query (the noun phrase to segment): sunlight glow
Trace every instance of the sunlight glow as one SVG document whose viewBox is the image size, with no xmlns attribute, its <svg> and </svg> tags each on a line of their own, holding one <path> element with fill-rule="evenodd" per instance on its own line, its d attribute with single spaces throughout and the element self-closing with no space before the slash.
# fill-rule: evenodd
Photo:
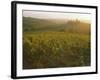
<svg viewBox="0 0 100 80">
<path fill-rule="evenodd" d="M 91 22 L 91 14 L 90 14 L 86 13 L 88 14 L 84 13 L 79 13 L 65 12 L 67 13 L 63 12 L 65 13 L 61 12 L 48 12 L 44 11 L 46 12 L 42 11 L 34 11 L 24 10 L 23 13 L 24 18 L 25 17 L 29 17 L 43 19 L 59 19 L 72 20 L 78 20 L 86 22 Z"/>
</svg>

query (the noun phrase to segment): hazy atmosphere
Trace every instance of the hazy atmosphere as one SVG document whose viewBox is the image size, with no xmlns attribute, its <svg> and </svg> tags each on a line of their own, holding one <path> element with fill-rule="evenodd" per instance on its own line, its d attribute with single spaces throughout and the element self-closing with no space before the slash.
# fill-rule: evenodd
<svg viewBox="0 0 100 80">
<path fill-rule="evenodd" d="M 23 69 L 33 69 L 48 68 L 67 67 L 77 67 L 90 66 L 91 62 L 91 50 L 90 52 L 91 47 L 90 42 L 91 44 L 90 36 L 91 38 L 91 14 L 74 13 L 68 12 L 54 12 L 30 11 L 23 11 L 22 21 L 23 25 Z"/>
<path fill-rule="evenodd" d="M 61 12 L 48 12 L 44 11 L 46 12 L 42 11 L 44 12 L 40 11 L 29 11 L 25 10 L 27 11 L 24 10 L 23 12 L 23 16 L 26 17 L 30 17 L 44 19 L 62 19 L 73 20 L 77 19 L 85 22 L 90 22 L 91 20 L 91 15 L 89 13 L 81 14 L 83 13 L 78 13 L 64 12 L 65 13 Z"/>
</svg>

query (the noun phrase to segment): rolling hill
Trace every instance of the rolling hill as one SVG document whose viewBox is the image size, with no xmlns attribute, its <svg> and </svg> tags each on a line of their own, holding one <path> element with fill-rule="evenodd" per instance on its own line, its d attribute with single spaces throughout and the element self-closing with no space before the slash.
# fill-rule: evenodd
<svg viewBox="0 0 100 80">
<path fill-rule="evenodd" d="M 68 19 L 65 20 L 61 19 L 63 20 L 59 19 L 58 20 L 52 19 L 40 19 L 28 17 L 23 17 L 23 28 L 24 32 L 29 32 L 27 31 L 33 32 L 34 31 L 35 32 L 40 31 L 38 32 L 47 31 L 60 31 L 69 32 L 73 32 L 77 33 L 75 32 L 82 33 L 86 33 L 84 34 L 90 33 L 90 23 L 80 22 L 82 21 L 76 20 L 66 20 Z"/>
</svg>

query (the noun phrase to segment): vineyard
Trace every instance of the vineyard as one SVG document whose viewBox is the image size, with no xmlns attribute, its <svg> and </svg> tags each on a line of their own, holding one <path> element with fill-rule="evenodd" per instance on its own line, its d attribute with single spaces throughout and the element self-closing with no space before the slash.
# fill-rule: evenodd
<svg viewBox="0 0 100 80">
<path fill-rule="evenodd" d="M 49 31 L 47 32 L 37 32 L 27 33 L 27 32 L 22 35 L 24 35 L 23 38 L 23 64 L 24 64 L 23 68 L 26 69 L 43 68 L 47 68 L 64 67 L 70 67 L 85 66 L 89 66 L 90 64 L 90 36 L 86 34 L 71 33 L 63 32 L 59 32 Z"/>
<path fill-rule="evenodd" d="M 59 20 L 61 19 L 56 20 L 50 19 L 50 20 L 34 18 L 30 17 L 23 17 L 23 69 L 33 69 L 48 68 L 65 67 L 77 67 L 86 66 L 90 66 L 91 62 L 90 58 L 91 54 L 90 53 L 91 49 L 90 42 L 91 44 L 90 35 L 90 23 L 86 23 L 78 20 Z"/>
</svg>

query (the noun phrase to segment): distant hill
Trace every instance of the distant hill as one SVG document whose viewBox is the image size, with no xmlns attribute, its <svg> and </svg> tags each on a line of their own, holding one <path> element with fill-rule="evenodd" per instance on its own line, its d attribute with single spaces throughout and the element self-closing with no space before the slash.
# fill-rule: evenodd
<svg viewBox="0 0 100 80">
<path fill-rule="evenodd" d="M 40 19 L 28 17 L 23 17 L 23 30 L 26 31 L 35 31 L 33 32 L 42 31 L 40 32 L 45 31 L 57 31 L 72 32 L 85 33 L 87 33 L 85 34 L 90 33 L 90 25 L 91 27 L 90 23 L 87 23 L 76 20 L 65 20 L 61 19 L 63 20 L 59 19 L 60 20 L 52 19 Z"/>
</svg>

